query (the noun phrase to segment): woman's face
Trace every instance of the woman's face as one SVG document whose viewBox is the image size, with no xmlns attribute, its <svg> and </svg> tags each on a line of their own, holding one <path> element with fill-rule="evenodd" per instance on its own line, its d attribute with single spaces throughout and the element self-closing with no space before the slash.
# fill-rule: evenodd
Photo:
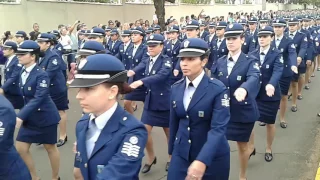
<svg viewBox="0 0 320 180">
<path fill-rule="evenodd" d="M 244 42 L 244 38 L 242 38 L 239 36 L 235 37 L 230 37 L 226 38 L 227 49 L 232 52 L 235 52 L 239 50 L 240 49 L 241 49 L 242 42 L 243 44 Z"/>
<path fill-rule="evenodd" d="M 263 36 L 259 36 L 258 39 L 260 47 L 266 47 L 270 45 L 272 40 L 272 37 L 269 35 L 265 35 Z"/>
<path fill-rule="evenodd" d="M 195 76 L 199 74 L 203 71 L 203 68 L 207 62 L 207 59 L 201 60 L 200 57 L 182 57 L 180 62 L 180 66 L 184 76 L 189 76 L 187 77 L 194 76 Z"/>
<path fill-rule="evenodd" d="M 19 55 L 17 55 L 18 59 L 20 64 L 24 65 L 24 66 L 32 63 L 35 62 L 35 55 L 32 55 L 28 53 L 27 54 Z"/>
<path fill-rule="evenodd" d="M 96 115 L 99 115 L 106 111 L 107 109 L 111 107 L 116 100 L 116 99 L 118 92 L 118 86 L 115 85 L 109 88 L 104 84 L 101 84 L 91 87 L 84 88 L 80 88 L 76 96 L 76 97 L 79 101 L 80 105 L 83 110 L 84 113 L 92 113 Z"/>
</svg>

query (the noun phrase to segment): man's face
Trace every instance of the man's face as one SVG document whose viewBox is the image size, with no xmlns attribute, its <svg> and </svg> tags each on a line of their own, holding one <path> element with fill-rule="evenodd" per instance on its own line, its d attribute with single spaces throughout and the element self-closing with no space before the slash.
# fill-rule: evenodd
<svg viewBox="0 0 320 180">
<path fill-rule="evenodd" d="M 33 27 L 34 31 L 38 32 L 39 30 L 39 25 L 37 24 L 36 23 Z"/>
</svg>

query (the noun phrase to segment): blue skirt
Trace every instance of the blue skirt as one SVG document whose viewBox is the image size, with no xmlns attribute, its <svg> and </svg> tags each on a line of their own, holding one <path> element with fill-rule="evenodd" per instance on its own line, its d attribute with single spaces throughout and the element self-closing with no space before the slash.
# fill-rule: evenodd
<svg viewBox="0 0 320 180">
<path fill-rule="evenodd" d="M 25 163 L 21 158 L 19 154 L 16 155 L 19 156 L 15 162 L 9 165 L 11 167 L 7 169 L 10 171 L 6 172 L 0 172 L 0 179 L 3 180 L 30 180 L 32 179 L 29 171 Z"/>
<path fill-rule="evenodd" d="M 24 105 L 24 101 L 22 97 L 22 96 L 17 95 L 13 95 L 5 94 L 5 97 L 10 101 L 14 108 L 15 109 L 22 109 Z"/>
<path fill-rule="evenodd" d="M 288 92 L 290 87 L 292 76 L 288 76 L 290 77 L 281 77 L 281 79 L 279 81 L 280 88 L 281 90 L 281 94 L 286 96 L 287 94 L 288 96 Z"/>
<path fill-rule="evenodd" d="M 42 128 L 36 127 L 30 127 L 23 125 L 21 127 L 18 133 L 16 140 L 21 142 L 32 143 L 51 144 L 56 144 L 57 142 L 57 128 L 58 124 L 57 124 L 46 127 L 40 127 Z"/>
<path fill-rule="evenodd" d="M 52 96 L 51 97 L 58 110 L 64 111 L 62 110 L 67 110 L 69 109 L 68 105 L 69 103 L 68 96 L 68 92 L 66 91 L 64 92 L 63 92 L 60 94 L 56 94 Z"/>
<path fill-rule="evenodd" d="M 219 157 L 213 160 L 210 166 L 206 168 L 206 170 L 202 180 L 228 180 L 229 178 L 230 166 L 230 154 L 228 153 L 227 155 Z M 168 176 L 167 180 L 185 180 L 187 173 L 188 169 L 192 162 L 190 162 L 182 158 L 178 155 L 173 153 L 168 172 Z"/>
<path fill-rule="evenodd" d="M 135 101 L 139 101 L 143 102 L 145 101 L 146 91 L 146 87 L 142 86 L 144 87 L 140 87 L 136 89 L 130 93 L 126 94 L 124 98 L 126 100 Z"/>
<path fill-rule="evenodd" d="M 255 123 L 254 122 L 250 123 L 232 122 L 230 120 L 227 126 L 227 129 L 226 136 L 228 140 L 240 142 L 248 142 Z"/>
<path fill-rule="evenodd" d="M 152 126 L 163 127 L 169 127 L 170 111 L 158 111 L 148 110 L 144 109 L 142 114 L 141 121 L 142 122 L 145 124 Z"/>
<path fill-rule="evenodd" d="M 274 124 L 276 120 L 277 114 L 279 107 L 280 103 L 280 99 L 279 101 L 262 101 L 257 99 L 256 101 L 257 103 L 260 114 L 259 121 L 268 124 Z"/>
</svg>

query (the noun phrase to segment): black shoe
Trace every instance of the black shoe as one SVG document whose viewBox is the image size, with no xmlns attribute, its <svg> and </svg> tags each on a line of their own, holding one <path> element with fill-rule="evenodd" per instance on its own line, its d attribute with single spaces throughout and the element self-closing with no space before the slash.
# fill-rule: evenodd
<svg viewBox="0 0 320 180">
<path fill-rule="evenodd" d="M 133 106 L 133 111 L 136 111 L 137 109 L 137 103 L 134 108 Z"/>
<path fill-rule="evenodd" d="M 166 165 L 165 170 L 168 171 L 170 163 L 171 162 L 167 162 Z"/>
<path fill-rule="evenodd" d="M 38 146 L 42 145 L 42 143 L 37 143 L 36 146 Z"/>
<path fill-rule="evenodd" d="M 63 139 L 59 139 L 57 143 L 57 147 L 60 147 L 64 145 L 67 141 L 67 135 L 63 141 Z"/>
<path fill-rule="evenodd" d="M 265 155 L 265 159 L 267 162 L 271 162 L 273 159 L 272 151 L 271 153 L 267 153 L 266 151 Z"/>
<path fill-rule="evenodd" d="M 262 122 L 260 122 L 259 125 L 262 126 L 266 126 L 266 123 Z"/>
<path fill-rule="evenodd" d="M 292 112 L 297 112 L 297 106 L 292 106 L 291 109 Z"/>
<path fill-rule="evenodd" d="M 249 158 L 250 160 L 251 156 L 254 156 L 256 153 L 256 149 L 254 148 L 253 152 L 250 154 Z"/>
<path fill-rule="evenodd" d="M 157 158 L 155 157 L 152 163 L 150 164 L 152 165 L 147 164 L 143 165 L 145 166 L 143 167 L 141 172 L 144 173 L 146 173 L 150 171 L 153 164 L 156 164 L 157 160 Z"/>
<path fill-rule="evenodd" d="M 288 100 L 291 100 L 292 94 L 292 92 L 289 96 L 288 94 Z"/>
<path fill-rule="evenodd" d="M 298 100 L 302 100 L 303 99 L 302 95 L 298 95 L 297 98 Z"/>
<path fill-rule="evenodd" d="M 304 89 L 309 90 L 310 88 L 307 84 L 304 88 Z"/>
<path fill-rule="evenodd" d="M 320 117 L 320 113 L 318 113 L 317 116 Z"/>
<path fill-rule="evenodd" d="M 287 123 L 285 122 L 280 122 L 280 127 L 285 129 L 286 127 L 287 129 Z"/>
</svg>

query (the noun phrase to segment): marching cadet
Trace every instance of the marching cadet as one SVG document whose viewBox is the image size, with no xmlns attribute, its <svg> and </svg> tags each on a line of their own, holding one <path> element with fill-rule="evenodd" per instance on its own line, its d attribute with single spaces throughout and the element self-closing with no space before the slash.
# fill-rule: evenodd
<svg viewBox="0 0 320 180">
<path fill-rule="evenodd" d="M 180 67 L 179 63 L 178 65 L 179 58 L 177 57 L 179 53 L 180 47 L 181 42 L 178 40 L 179 32 L 179 26 L 177 25 L 173 25 L 171 29 L 169 30 L 170 34 L 170 39 L 171 39 L 169 43 L 164 45 L 164 54 L 165 54 L 171 58 L 172 62 L 172 66 L 173 68 L 170 77 L 170 83 L 171 85 L 182 78 L 182 73 Z"/>
<path fill-rule="evenodd" d="M 263 18 L 259 20 L 260 29 L 261 28 L 262 28 L 266 26 L 268 26 L 269 22 L 269 19 L 265 17 L 263 17 Z"/>
<path fill-rule="evenodd" d="M 16 115 L 15 111 L 13 107 L 10 103 L 4 96 L 0 95 L 0 117 L 1 121 L 0 122 L 0 159 L 1 157 L 0 166 L 1 171 L 0 175 L 0 179 L 7 180 L 32 180 L 30 173 L 25 163 L 20 156 L 17 151 L 14 145 L 14 134 L 16 122 Z"/>
<path fill-rule="evenodd" d="M 58 111 L 50 96 L 49 90 L 50 80 L 48 74 L 37 65 L 38 58 L 40 53 L 40 47 L 35 41 L 27 40 L 22 43 L 17 50 L 16 54 L 19 60 L 19 63 L 23 65 L 21 74 L 19 79 L 21 91 L 24 101 L 24 106 L 17 115 L 17 124 L 22 124 L 16 139 L 16 147 L 20 155 L 28 167 L 32 178 L 38 180 L 34 163 L 29 150 L 32 143 L 39 143 L 43 145 L 48 154 L 52 170 L 52 180 L 60 180 L 59 175 L 60 155 L 56 145 L 57 141 L 57 128 L 60 118 Z"/>
<path fill-rule="evenodd" d="M 216 33 L 215 35 L 216 28 L 215 30 L 216 26 L 214 23 L 210 23 L 208 26 L 209 30 L 209 34 L 206 36 L 204 40 L 208 43 L 210 49 L 210 46 L 214 39 L 216 39 Z"/>
<path fill-rule="evenodd" d="M 38 44 L 40 47 L 40 58 L 38 62 L 38 66 L 42 69 L 47 72 L 50 80 L 49 89 L 50 95 L 58 110 L 61 118 L 59 125 L 60 129 L 60 133 L 59 140 L 57 144 L 58 147 L 63 146 L 67 141 L 67 134 L 66 130 L 67 118 L 66 110 L 69 110 L 68 104 L 69 102 L 68 97 L 68 93 L 66 83 L 66 79 L 61 70 L 61 63 L 65 63 L 56 53 L 51 50 L 52 36 L 47 33 L 41 33 L 37 39 Z"/>
<path fill-rule="evenodd" d="M 299 67 L 299 73 L 301 73 L 301 79 L 299 79 L 298 88 L 298 99 L 301 100 L 303 99 L 302 94 L 302 89 L 304 85 L 304 89 L 309 90 L 310 88 L 308 84 L 309 79 L 311 75 L 310 72 L 313 59 L 314 48 L 313 45 L 313 38 L 310 31 L 309 30 L 309 25 L 310 17 L 307 15 L 302 18 L 302 23 L 300 31 L 303 33 L 305 33 L 308 41 L 308 45 L 306 55 L 301 67 Z"/>
<path fill-rule="evenodd" d="M 181 27 L 181 32 L 180 30 L 179 38 L 180 42 L 183 42 L 186 38 L 187 40 L 186 31 L 186 26 L 184 25 L 182 26 Z"/>
<path fill-rule="evenodd" d="M 237 143 L 240 165 L 240 169 L 239 180 L 246 180 L 246 171 L 249 158 L 251 155 L 255 155 L 255 151 L 248 146 L 248 142 L 256 120 L 259 118 L 259 111 L 255 100 L 260 88 L 260 80 L 259 82 L 260 73 L 258 60 L 253 56 L 248 56 L 241 52 L 241 47 L 244 40 L 244 34 L 242 25 L 235 23 L 228 26 L 224 35 L 227 41 L 227 47 L 229 51 L 229 54 L 217 60 L 213 65 L 211 69 L 212 77 L 216 78 L 224 83 L 228 90 L 230 101 L 230 112 L 231 116 L 227 128 L 226 136 L 228 140 L 236 141 Z"/>
<path fill-rule="evenodd" d="M 6 41 L 3 46 L 3 53 L 7 60 L 5 64 L 5 70 L 4 68 L 5 81 L 1 88 L 0 89 L 0 94 L 4 94 L 6 98 L 10 101 L 14 108 L 15 109 L 21 109 L 24 105 L 24 101 L 21 94 L 19 84 L 19 79 L 22 67 L 22 66 L 19 62 L 17 57 L 16 57 L 15 53 L 17 50 L 18 44 L 12 41 Z"/>
<path fill-rule="evenodd" d="M 131 88 L 135 89 L 143 85 L 146 87 L 146 95 L 144 103 L 144 108 L 141 119 L 141 122 L 143 122 L 148 132 L 148 139 L 146 149 L 148 155 L 148 159 L 141 172 L 145 173 L 149 172 L 153 164 L 156 164 L 157 160 L 154 152 L 152 136 L 151 132 L 154 126 L 158 127 L 162 127 L 164 131 L 167 138 L 167 143 L 169 140 L 169 125 L 170 109 L 169 105 L 170 93 L 171 86 L 170 81 L 168 81 L 172 71 L 172 62 L 170 58 L 162 53 L 163 49 L 164 36 L 157 34 L 152 34 L 147 41 L 149 58 L 143 59 L 139 65 L 132 69 L 128 71 L 128 77 L 132 77 L 133 75 L 138 74 L 144 73 L 146 76 L 129 84 Z M 167 163 L 165 169 L 168 170 L 169 167 L 170 157 Z"/>
<path fill-rule="evenodd" d="M 199 38 L 203 39 L 204 41 L 207 36 L 208 36 L 209 32 L 205 30 L 206 26 L 204 23 L 201 23 L 200 25 Z"/>
<path fill-rule="evenodd" d="M 297 100 L 299 93 L 299 83 L 301 87 L 302 90 L 303 83 L 302 82 L 304 79 L 303 75 L 305 67 L 305 61 L 308 45 L 308 40 L 306 34 L 303 33 L 298 30 L 299 26 L 299 20 L 296 18 L 293 18 L 288 21 L 289 26 L 289 36 L 293 41 L 296 51 L 297 59 L 298 73 L 293 74 L 293 75 L 290 88 L 291 92 L 290 97 L 292 94 L 292 104 L 291 111 L 295 113 L 298 109 L 297 108 Z M 280 120 L 284 120 L 285 109 L 283 109 L 283 116 L 280 116 Z M 284 70 L 285 72 L 286 67 L 285 65 Z M 280 87 L 281 85 L 281 79 L 280 81 Z M 280 121 L 283 122 L 285 121 Z M 282 126 L 285 127 L 287 126 Z"/>
<path fill-rule="evenodd" d="M 251 36 L 252 36 L 255 43 L 255 47 L 257 47 L 258 43 L 258 39 L 257 32 L 258 34 L 257 25 L 257 18 L 255 17 L 251 17 L 248 21 L 249 27 L 248 31 Z"/>
<path fill-rule="evenodd" d="M 117 53 L 118 55 L 119 49 L 119 48 L 122 43 L 119 39 L 119 33 L 117 29 L 113 29 L 111 32 L 111 41 L 110 41 L 111 43 L 109 47 L 109 52 L 110 50 L 111 54 L 115 56 Z"/>
<path fill-rule="evenodd" d="M 121 35 L 122 43 L 119 47 L 119 51 L 118 54 L 115 55 L 117 58 L 121 60 L 124 65 L 126 70 L 129 70 L 131 66 L 131 63 L 128 57 L 128 49 L 130 49 L 129 46 L 132 46 L 131 39 L 131 31 L 125 29 Z"/>
<path fill-rule="evenodd" d="M 30 39 L 28 38 L 26 33 L 23 31 L 17 31 L 17 33 L 15 35 L 15 39 L 18 45 L 25 41 L 26 40 Z"/>
<path fill-rule="evenodd" d="M 110 27 L 105 27 L 103 35 L 104 39 L 102 42 L 106 43 L 104 44 L 106 49 L 109 49 L 109 45 L 111 41 L 111 34 L 112 28 Z M 99 35 L 101 31 L 102 34 L 101 27 L 100 29 L 96 29 L 96 31 L 99 30 Z M 94 27 L 93 29 L 95 29 Z"/>
<path fill-rule="evenodd" d="M 129 69 L 134 69 L 144 58 L 148 58 L 147 52 L 147 48 L 142 42 L 143 38 L 145 34 L 143 29 L 139 27 L 135 27 L 135 28 L 131 30 L 131 40 L 133 44 L 133 45 L 128 47 L 128 57 L 129 61 L 133 64 L 131 64 Z M 125 95 L 124 99 L 124 107 L 129 113 L 133 114 L 133 112 L 137 109 L 137 105 L 132 101 L 139 101 L 143 102 L 145 101 L 146 91 L 146 87 L 142 86 L 140 86 L 133 91 Z M 128 79 L 128 83 L 133 83 L 131 82 L 137 81 L 144 77 L 145 77 L 144 71 L 142 72 L 136 73 L 136 74 Z"/>
<path fill-rule="evenodd" d="M 60 35 L 58 31 L 57 30 L 53 30 L 51 33 L 51 47 L 50 47 L 52 51 L 56 53 L 60 58 L 60 62 L 63 62 L 60 64 L 62 72 L 66 80 L 68 78 L 67 73 L 67 68 L 68 70 L 67 63 L 64 62 L 63 58 L 63 54 L 62 50 L 63 48 L 59 41 L 57 40 L 60 39 Z M 71 64 L 70 62 L 70 67 L 72 63 L 73 65 L 73 61 Z M 58 36 L 55 35 L 58 34 Z M 71 68 L 70 69 L 71 71 Z"/>
<path fill-rule="evenodd" d="M 249 54 L 247 53 L 252 52 L 256 49 L 255 46 L 255 41 L 251 35 L 246 31 L 247 23 L 248 22 L 244 19 L 240 20 L 239 24 L 241 24 L 243 26 L 245 34 L 244 35 L 245 40 L 242 46 L 242 52 L 245 54 Z"/>
<path fill-rule="evenodd" d="M 282 76 L 283 64 L 283 60 L 281 56 L 281 51 L 270 45 L 274 35 L 273 28 L 270 26 L 264 26 L 258 31 L 259 48 L 251 53 L 249 54 L 254 56 L 260 60 L 261 82 L 261 87 L 256 100 L 260 114 L 259 121 L 267 124 L 266 128 L 267 130 L 267 143 L 265 155 L 265 160 L 268 162 L 272 161 L 273 157 L 272 150 L 272 144 L 274 139 L 275 133 L 275 123 L 279 106 L 280 105 L 281 93 L 279 83 L 279 81 Z M 254 148 L 254 130 L 252 132 L 249 145 L 252 148 Z"/>
<path fill-rule="evenodd" d="M 161 34 L 161 27 L 159 25 L 155 25 L 153 28 L 153 34 Z"/>
<path fill-rule="evenodd" d="M 106 32 L 101 28 L 94 28 L 90 31 L 89 29 L 88 38 L 91 41 L 95 41 L 99 42 L 103 44 L 105 36 L 103 35 L 108 32 L 109 36 L 111 32 L 107 31 Z M 112 41 L 110 36 L 110 38 L 107 42 L 110 44 L 107 44 L 105 50 L 106 54 L 112 54 L 109 50 L 110 45 L 111 47 Z"/>
<path fill-rule="evenodd" d="M 186 26 L 186 34 L 187 38 L 198 38 L 199 32 L 199 22 L 195 20 L 191 20 Z"/>
<path fill-rule="evenodd" d="M 147 141 L 147 132 L 142 123 L 138 121 L 135 117 L 125 111 L 120 105 L 117 99 L 119 95 L 131 91 L 130 87 L 126 84 L 127 78 L 127 72 L 124 66 L 116 57 L 105 54 L 98 54 L 87 57 L 80 65 L 74 81 L 70 85 L 71 88 L 80 88 L 76 97 L 85 113 L 76 125 L 77 150 L 75 158 L 75 171 L 81 171 L 82 179 L 87 180 L 100 180 L 114 178 L 118 180 L 139 179 L 138 175 L 144 153 L 143 151 Z"/>
<path fill-rule="evenodd" d="M 143 43 L 145 43 L 150 35 L 152 34 L 153 30 L 152 26 L 151 28 L 150 26 L 145 32 L 146 34 L 143 40 Z"/>
<path fill-rule="evenodd" d="M 217 37 L 212 44 L 211 49 L 212 56 L 210 56 L 209 63 L 212 63 L 207 66 L 208 68 L 213 66 L 211 65 L 216 62 L 217 62 L 218 59 L 228 54 L 228 49 L 226 44 L 226 40 L 224 36 L 227 25 L 227 22 L 221 21 L 222 22 L 218 22 L 216 26 L 216 33 Z"/>
<path fill-rule="evenodd" d="M 168 180 L 198 180 L 202 179 L 207 180 L 228 180 L 230 167 L 230 149 L 225 134 L 228 122 L 230 118 L 229 97 L 227 90 L 223 83 L 216 79 L 211 79 L 205 75 L 204 68 L 207 62 L 210 51 L 208 45 L 204 40 L 196 38 L 189 38 L 182 43 L 179 55 L 181 59 L 180 64 L 182 70 L 185 77 L 172 86 L 170 102 L 170 129 L 169 152 L 172 157 L 168 173 Z"/>
<path fill-rule="evenodd" d="M 288 92 L 293 75 L 293 73 L 297 74 L 298 72 L 297 67 L 297 63 L 298 59 L 295 48 L 299 48 L 294 45 L 293 37 L 292 37 L 284 33 L 286 25 L 287 24 L 285 20 L 281 18 L 280 18 L 273 20 L 272 25 L 274 29 L 275 36 L 273 41 L 272 43 L 272 47 L 274 47 L 282 52 L 280 60 L 283 61 L 283 68 L 282 75 L 279 81 L 280 88 L 281 92 L 280 111 L 280 125 L 282 128 L 286 128 L 287 124 L 285 120 L 285 115 L 287 111 Z M 266 124 L 262 122 L 260 125 L 263 126 Z M 289 20 L 289 26 L 290 24 L 291 20 L 290 22 Z"/>
</svg>

